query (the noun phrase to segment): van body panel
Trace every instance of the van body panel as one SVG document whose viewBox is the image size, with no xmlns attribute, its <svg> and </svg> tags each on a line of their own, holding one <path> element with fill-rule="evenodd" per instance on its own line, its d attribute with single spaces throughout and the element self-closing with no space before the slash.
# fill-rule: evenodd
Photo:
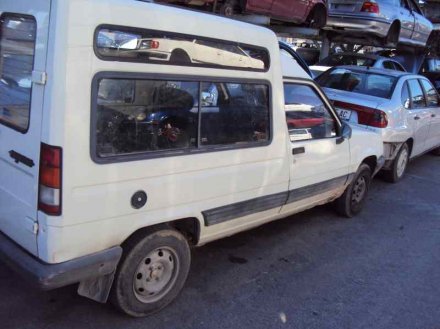
<svg viewBox="0 0 440 329">
<path fill-rule="evenodd" d="M 48 41 L 49 18 L 51 1 L 45 0 L 35 0 L 30 7 L 29 2 L 24 0 L 19 0 L 11 2 L 3 2 L 0 6 L 0 15 L 14 15 L 15 21 L 8 23 L 12 30 L 14 24 L 25 24 L 21 21 L 23 16 L 34 21 L 36 25 L 35 38 L 35 47 L 33 51 L 33 73 L 23 77 L 17 82 L 18 86 L 10 89 L 31 89 L 29 102 L 30 110 L 27 129 L 18 132 L 13 126 L 8 127 L 0 123 L 0 230 L 18 243 L 32 254 L 37 255 L 36 229 L 38 200 L 38 178 L 44 90 L 44 80 L 37 81 L 37 76 L 43 77 L 46 67 L 46 57 Z M 4 48 L 2 52 L 3 60 L 10 59 L 19 63 L 18 56 L 31 56 L 31 49 L 24 55 L 14 54 L 14 39 L 9 39 L 5 36 Z M 14 70 L 11 75 L 19 74 L 19 70 Z M 4 103 L 2 112 L 8 105 Z M 25 159 L 21 161 L 16 157 Z M 4 78 L 6 72 L 2 72 Z M 5 84 L 4 79 L 1 83 Z"/>
</svg>

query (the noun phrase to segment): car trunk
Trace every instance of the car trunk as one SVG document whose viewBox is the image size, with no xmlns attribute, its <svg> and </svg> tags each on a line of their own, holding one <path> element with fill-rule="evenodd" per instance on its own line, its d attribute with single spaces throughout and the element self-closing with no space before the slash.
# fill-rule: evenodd
<svg viewBox="0 0 440 329">
<path fill-rule="evenodd" d="M 364 2 L 365 1 L 344 0 L 332 0 L 330 1 L 329 2 L 329 9 L 331 14 L 341 14 L 352 13 L 356 13 L 360 11 Z"/>
<path fill-rule="evenodd" d="M 36 237 L 37 231 L 37 223 L 39 164 L 44 88 L 49 16 L 51 0 L 35 0 L 31 2 L 24 0 L 13 0 L 0 3 L 0 156 L 0 231 L 8 236 L 34 255 L 38 254 Z"/>
<path fill-rule="evenodd" d="M 366 116 L 371 116 L 372 112 L 381 108 L 381 105 L 387 101 L 383 98 L 356 93 L 328 88 L 323 88 L 327 96 L 331 101 L 341 118 L 342 119 L 350 123 L 359 124 L 363 126 L 371 125 L 361 121 L 361 115 L 364 120 Z"/>
</svg>

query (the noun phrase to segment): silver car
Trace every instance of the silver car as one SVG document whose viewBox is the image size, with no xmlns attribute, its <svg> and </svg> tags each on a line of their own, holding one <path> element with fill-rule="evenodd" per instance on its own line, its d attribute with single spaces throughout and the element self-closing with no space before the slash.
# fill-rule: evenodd
<svg viewBox="0 0 440 329">
<path fill-rule="evenodd" d="M 399 43 L 421 46 L 425 46 L 433 28 L 432 24 L 424 15 L 414 0 L 331 0 L 329 3 L 329 17 L 327 23 L 326 29 L 335 32 L 340 35 L 344 35 L 345 39 L 355 35 L 367 39 L 375 45 L 380 46 L 394 47 Z"/>
</svg>

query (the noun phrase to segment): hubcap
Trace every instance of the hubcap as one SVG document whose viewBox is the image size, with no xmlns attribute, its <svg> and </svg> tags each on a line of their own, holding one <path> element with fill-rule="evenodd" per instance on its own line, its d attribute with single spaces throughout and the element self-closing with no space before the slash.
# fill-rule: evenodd
<svg viewBox="0 0 440 329">
<path fill-rule="evenodd" d="M 400 154 L 397 160 L 397 176 L 400 178 L 403 174 L 406 168 L 408 161 L 408 151 L 405 147 L 400 153 Z"/>
<path fill-rule="evenodd" d="M 351 201 L 353 202 L 351 203 L 360 203 L 363 199 L 365 195 L 367 187 L 367 183 L 365 177 L 361 176 L 356 181 L 353 188 Z"/>
<path fill-rule="evenodd" d="M 179 268 L 179 262 L 175 251 L 171 248 L 167 247 L 163 247 L 154 250 L 145 257 L 138 266 L 133 278 L 133 288 L 136 298 L 143 303 L 151 303 L 159 300 L 169 292 L 176 280 Z"/>
</svg>

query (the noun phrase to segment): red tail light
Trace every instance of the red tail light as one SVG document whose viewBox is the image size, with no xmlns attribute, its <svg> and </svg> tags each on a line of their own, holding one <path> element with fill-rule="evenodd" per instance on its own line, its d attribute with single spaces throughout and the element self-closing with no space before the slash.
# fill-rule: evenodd
<svg viewBox="0 0 440 329">
<path fill-rule="evenodd" d="M 365 1 L 363 4 L 362 9 L 361 7 L 361 12 L 374 13 L 379 14 L 380 12 L 379 5 L 373 0 L 371 1 Z"/>
<path fill-rule="evenodd" d="M 159 41 L 155 40 L 143 40 L 140 45 L 140 49 L 158 49 L 160 45 Z"/>
<path fill-rule="evenodd" d="M 39 184 L 39 197 L 38 208 L 47 214 L 56 216 L 61 214 L 61 201 L 62 179 L 62 148 L 51 146 L 43 143 L 41 144 L 40 159 Z"/>
<path fill-rule="evenodd" d="M 335 101 L 334 104 L 335 107 L 343 108 L 349 110 L 356 111 L 358 118 L 358 124 L 366 125 L 379 128 L 386 128 L 388 125 L 388 121 L 387 114 L 383 111 L 377 109 L 355 104 L 348 103 L 339 101 Z"/>
<path fill-rule="evenodd" d="M 159 48 L 159 41 L 153 40 L 151 42 L 151 48 L 155 49 Z"/>
</svg>

